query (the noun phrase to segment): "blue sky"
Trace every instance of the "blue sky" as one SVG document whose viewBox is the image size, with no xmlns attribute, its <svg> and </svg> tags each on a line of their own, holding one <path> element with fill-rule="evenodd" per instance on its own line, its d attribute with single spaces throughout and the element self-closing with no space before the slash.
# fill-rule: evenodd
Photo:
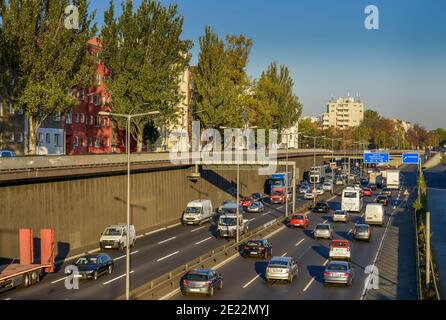
<svg viewBox="0 0 446 320">
<path fill-rule="evenodd" d="M 248 70 L 249 76 L 257 78 L 272 60 L 287 65 L 295 81 L 295 92 L 300 98 L 304 106 L 303 115 L 315 115 L 325 111 L 327 100 L 332 96 L 346 96 L 349 91 L 352 96 L 359 92 L 367 108 L 376 110 L 387 117 L 393 117 L 422 124 L 429 129 L 446 126 L 446 98 L 443 94 L 446 88 L 446 1 L 431 0 L 229 0 L 161 0 L 164 4 L 176 3 L 185 19 L 183 38 L 192 40 L 194 44 L 191 63 L 196 65 L 199 48 L 197 38 L 203 34 L 205 25 L 210 25 L 222 38 L 227 34 L 244 34 L 253 39 L 254 45 L 251 52 Z M 364 29 L 365 7 L 372 4 L 379 8 L 380 20 L 380 30 L 369 30 Z M 104 11 L 108 6 L 109 0 L 91 0 L 90 8 L 97 10 L 97 23 L 101 27 Z M 119 8 L 120 0 L 114 0 Z M 140 0 L 135 0 L 135 5 L 139 5 Z"/>
</svg>

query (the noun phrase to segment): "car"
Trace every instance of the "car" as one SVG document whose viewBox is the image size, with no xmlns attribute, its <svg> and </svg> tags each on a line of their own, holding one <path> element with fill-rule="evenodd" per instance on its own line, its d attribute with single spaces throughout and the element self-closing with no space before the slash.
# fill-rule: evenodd
<svg viewBox="0 0 446 320">
<path fill-rule="evenodd" d="M 228 204 L 232 204 L 232 202 L 235 206 L 235 202 L 232 200 L 226 200 L 222 202 L 222 204 L 218 207 L 217 212 L 218 213 L 220 214 L 223 213 L 224 206 L 225 208 Z"/>
<path fill-rule="evenodd" d="M 247 212 L 260 213 L 264 212 L 265 210 L 265 208 L 262 202 L 256 201 L 258 202 L 253 202 L 251 205 L 246 208 Z"/>
<path fill-rule="evenodd" d="M 282 257 L 274 256 L 269 262 L 266 269 L 265 276 L 266 281 L 277 280 L 285 280 L 291 283 L 298 273 L 298 267 L 297 263 L 295 259 L 291 257 Z"/>
<path fill-rule="evenodd" d="M 330 211 L 330 207 L 329 204 L 325 201 L 320 201 L 316 203 L 316 204 L 312 209 L 313 212 L 328 213 Z"/>
<path fill-rule="evenodd" d="M 263 199 L 265 197 L 262 194 L 258 193 L 253 193 L 251 196 L 251 198 L 255 201 L 259 201 Z"/>
<path fill-rule="evenodd" d="M 381 194 L 381 195 L 392 196 L 392 190 L 386 187 L 382 189 Z"/>
<path fill-rule="evenodd" d="M 373 191 L 376 191 L 378 188 L 377 184 L 369 184 L 369 188 Z"/>
<path fill-rule="evenodd" d="M 122 250 L 127 246 L 127 224 L 118 224 L 114 225 L 107 226 L 101 234 L 99 241 L 99 246 L 101 250 L 113 249 L 117 249 Z M 130 225 L 130 229 L 129 236 L 130 247 L 134 247 L 136 243 L 136 233 L 134 225 Z"/>
<path fill-rule="evenodd" d="M 301 185 L 299 188 L 299 192 L 300 194 L 304 194 L 311 189 L 310 188 L 308 185 Z"/>
<path fill-rule="evenodd" d="M 15 157 L 16 157 L 16 153 L 14 151 L 8 150 L 0 150 L 0 157 L 4 158 Z"/>
<path fill-rule="evenodd" d="M 285 202 L 285 195 L 283 193 L 279 192 L 273 192 L 270 196 L 270 202 L 274 204 L 284 204 Z"/>
<path fill-rule="evenodd" d="M 257 239 L 253 240 L 250 240 L 243 244 L 242 255 L 244 258 L 252 256 L 259 257 L 263 257 L 264 259 L 268 259 L 268 257 L 272 256 L 272 245 L 268 240 L 262 239 Z"/>
<path fill-rule="evenodd" d="M 335 185 L 343 185 L 344 184 L 344 180 L 341 178 L 336 178 L 335 181 Z"/>
<path fill-rule="evenodd" d="M 347 223 L 349 220 L 349 215 L 347 211 L 345 210 L 336 210 L 333 214 L 333 222 L 343 222 Z"/>
<path fill-rule="evenodd" d="M 340 284 L 344 284 L 350 286 L 352 286 L 354 273 L 353 269 L 353 265 L 349 262 L 343 261 L 330 261 L 327 265 L 324 271 L 323 275 L 324 285 L 331 283 Z"/>
<path fill-rule="evenodd" d="M 324 190 L 322 185 L 318 185 L 317 187 L 316 185 L 316 191 L 317 195 L 323 195 L 325 192 L 325 190 Z"/>
<path fill-rule="evenodd" d="M 357 223 L 359 224 L 355 224 L 353 231 L 353 239 L 358 240 L 365 240 L 370 241 L 371 239 L 372 232 L 371 230 L 372 228 L 367 224 L 361 224 Z"/>
<path fill-rule="evenodd" d="M 367 179 L 361 178 L 360 181 L 361 186 L 364 187 L 368 187 L 369 181 Z"/>
<path fill-rule="evenodd" d="M 95 254 L 90 254 L 80 257 L 73 265 L 78 271 L 74 273 L 72 269 L 66 269 L 70 271 L 65 272 L 68 275 L 72 274 L 75 278 L 86 279 L 90 279 L 97 280 L 100 275 L 107 274 L 113 274 L 114 264 L 113 260 L 107 253 L 99 253 Z"/>
<path fill-rule="evenodd" d="M 333 260 L 338 259 L 350 261 L 351 259 L 351 246 L 349 241 L 347 240 L 332 240 L 329 247 L 329 258 Z"/>
<path fill-rule="evenodd" d="M 361 187 L 361 186 L 359 182 L 355 182 L 353 185 L 354 188 L 360 189 Z"/>
<path fill-rule="evenodd" d="M 317 194 L 315 190 L 313 190 L 309 189 L 304 195 L 304 199 L 307 200 L 312 200 L 316 198 Z"/>
<path fill-rule="evenodd" d="M 191 293 L 205 294 L 208 296 L 213 297 L 215 289 L 221 290 L 223 287 L 223 279 L 221 275 L 212 269 L 195 269 L 186 273 L 180 280 L 180 288 L 182 295 L 186 296 Z"/>
<path fill-rule="evenodd" d="M 254 201 L 251 197 L 244 197 L 240 202 L 241 206 L 244 208 L 246 208 L 250 206 Z"/>
<path fill-rule="evenodd" d="M 327 182 L 326 180 L 322 186 L 323 190 L 326 191 L 333 191 L 333 184 L 331 182 Z"/>
<path fill-rule="evenodd" d="M 323 223 L 322 223 L 317 225 L 314 231 L 314 238 L 317 239 L 322 238 L 331 240 L 333 236 L 333 231 L 330 225 L 331 224 Z"/>
<path fill-rule="evenodd" d="M 300 213 L 294 213 L 293 215 L 292 213 L 288 222 L 288 226 L 293 227 L 298 227 L 307 228 L 309 224 L 309 220 L 306 214 Z"/>
<path fill-rule="evenodd" d="M 384 205 L 384 206 L 388 206 L 389 202 L 388 196 L 384 195 L 378 195 L 376 198 L 376 203 L 380 203 Z"/>
<path fill-rule="evenodd" d="M 373 192 L 371 188 L 367 187 L 366 187 L 362 189 L 363 191 L 363 196 L 368 197 L 372 196 L 373 194 Z"/>
</svg>

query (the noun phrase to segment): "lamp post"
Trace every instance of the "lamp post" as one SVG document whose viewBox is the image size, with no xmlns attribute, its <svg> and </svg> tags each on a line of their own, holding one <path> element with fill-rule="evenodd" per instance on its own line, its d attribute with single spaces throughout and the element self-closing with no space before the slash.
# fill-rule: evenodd
<svg viewBox="0 0 446 320">
<path fill-rule="evenodd" d="M 110 112 L 100 111 L 97 115 L 106 116 L 113 116 L 118 117 L 125 118 L 127 123 L 126 126 L 126 142 L 127 164 L 127 207 L 126 211 L 127 215 L 127 220 L 126 243 L 126 300 L 129 300 L 130 296 L 129 291 L 130 293 L 130 236 L 129 238 L 130 230 L 130 168 L 130 152 L 131 154 L 130 145 L 130 127 L 132 118 L 141 117 L 159 114 L 159 111 L 156 111 L 139 114 L 118 114 Z M 147 104 L 142 104 L 138 106 L 146 105 Z"/>
</svg>

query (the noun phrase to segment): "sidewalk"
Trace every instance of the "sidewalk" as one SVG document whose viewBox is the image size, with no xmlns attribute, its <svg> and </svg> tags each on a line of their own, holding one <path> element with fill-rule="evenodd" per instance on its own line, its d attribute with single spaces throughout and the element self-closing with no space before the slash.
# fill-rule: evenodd
<svg viewBox="0 0 446 320">
<path fill-rule="evenodd" d="M 379 290 L 372 289 L 368 290 L 365 300 L 418 300 L 417 283 L 416 246 L 414 210 L 410 205 L 415 199 L 417 194 L 413 193 L 409 198 L 406 206 L 403 204 L 394 216 L 390 226 L 381 251 L 376 263 L 379 273 Z M 411 172 L 407 172 L 408 176 L 413 174 Z"/>
</svg>

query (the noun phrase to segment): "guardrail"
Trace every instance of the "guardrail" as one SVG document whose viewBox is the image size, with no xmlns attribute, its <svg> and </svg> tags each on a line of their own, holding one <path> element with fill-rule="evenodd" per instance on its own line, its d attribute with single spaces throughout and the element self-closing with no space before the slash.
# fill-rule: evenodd
<svg viewBox="0 0 446 320">
<path fill-rule="evenodd" d="M 233 240 L 202 255 L 152 280 L 130 292 L 130 299 L 135 300 L 154 300 L 162 298 L 171 292 L 179 288 L 179 283 L 182 276 L 190 270 L 199 268 L 202 269 L 211 268 L 219 263 L 240 252 L 240 247 L 243 242 L 253 237 L 262 237 L 269 234 L 283 226 L 286 219 L 285 215 L 283 215 L 263 225 L 240 236 L 240 243 L 237 243 Z M 296 209 L 300 211 L 307 210 L 311 207 L 312 203 L 305 203 Z M 318 199 L 325 200 L 334 195 L 326 193 Z M 125 299 L 125 294 L 117 298 L 120 300 Z M 334 188 L 335 195 L 341 188 Z"/>
</svg>

